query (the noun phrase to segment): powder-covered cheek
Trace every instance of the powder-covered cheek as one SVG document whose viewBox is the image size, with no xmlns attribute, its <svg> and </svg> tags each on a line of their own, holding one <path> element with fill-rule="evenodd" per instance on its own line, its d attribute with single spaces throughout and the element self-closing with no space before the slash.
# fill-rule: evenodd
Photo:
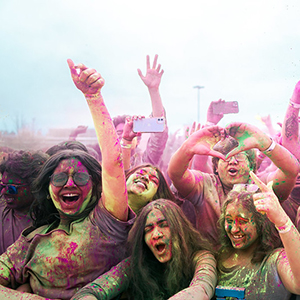
<svg viewBox="0 0 300 300">
<path fill-rule="evenodd" d="M 57 195 L 53 192 L 52 187 L 53 186 L 49 185 L 49 190 L 50 196 L 52 200 L 52 201 L 58 203 L 59 202 L 58 199 L 58 195 Z"/>
<path fill-rule="evenodd" d="M 91 199 L 92 192 L 92 188 L 90 188 L 90 189 L 87 196 L 86 197 L 83 202 L 79 210 L 79 213 L 83 212 L 89 203 Z"/>
</svg>

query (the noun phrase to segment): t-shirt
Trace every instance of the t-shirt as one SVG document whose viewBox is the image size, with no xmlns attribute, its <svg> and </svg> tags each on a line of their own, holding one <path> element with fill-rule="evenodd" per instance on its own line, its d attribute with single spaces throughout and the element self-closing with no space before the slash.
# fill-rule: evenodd
<svg viewBox="0 0 300 300">
<path fill-rule="evenodd" d="M 184 198 L 191 202 L 194 206 L 196 211 L 196 229 L 201 233 L 203 237 L 207 238 L 214 246 L 219 245 L 219 233 L 217 223 L 219 218 L 221 214 L 221 208 L 226 198 L 221 182 L 218 176 L 214 174 L 210 174 L 204 173 L 194 170 L 191 171 L 195 174 L 196 182 L 192 191 Z"/>
<path fill-rule="evenodd" d="M 14 244 L 9 247 L 5 253 L 0 256 L 0 276 L 11 282 L 12 288 L 29 281 L 33 292 L 44 297 L 63 299 L 70 299 L 79 289 L 105 272 L 125 258 L 125 245 L 128 233 L 134 221 L 135 214 L 129 209 L 129 217 L 127 222 L 118 220 L 110 214 L 101 203 L 85 219 L 72 222 L 70 226 L 69 233 L 61 229 L 51 229 L 51 226 L 43 226 L 37 229 L 25 236 L 24 232 Z"/>
<path fill-rule="evenodd" d="M 28 213 L 21 213 L 7 207 L 5 202 L 0 202 L 0 212 L 1 216 L 0 229 L 0 254 L 6 251 L 7 248 L 16 241 L 24 229 L 32 225 L 31 219 Z"/>
<path fill-rule="evenodd" d="M 291 298 L 291 294 L 284 286 L 279 276 L 277 269 L 278 258 L 284 249 L 282 247 L 274 250 L 268 255 L 264 259 L 261 263 L 253 264 L 249 264 L 243 267 L 239 267 L 228 273 L 220 272 L 219 275 L 218 285 L 224 286 L 241 287 L 246 288 L 245 295 L 245 300 L 264 300 L 268 299 L 277 300 L 286 300 Z"/>
</svg>

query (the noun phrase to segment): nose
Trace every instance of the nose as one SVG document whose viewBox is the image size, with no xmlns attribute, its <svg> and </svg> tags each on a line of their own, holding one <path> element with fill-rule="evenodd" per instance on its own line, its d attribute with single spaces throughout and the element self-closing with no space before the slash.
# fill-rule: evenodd
<svg viewBox="0 0 300 300">
<path fill-rule="evenodd" d="M 72 176 L 70 175 L 69 174 L 68 179 L 65 185 L 67 187 L 71 187 L 76 185 L 74 181 Z"/>
<path fill-rule="evenodd" d="M 156 229 L 155 227 L 152 233 L 152 238 L 156 240 L 162 238 L 163 236 L 163 234 L 160 229 L 156 227 Z"/>
<path fill-rule="evenodd" d="M 239 227 L 236 221 L 235 222 L 234 221 L 232 225 L 231 232 L 233 232 L 234 233 L 239 231 Z"/>
<path fill-rule="evenodd" d="M 235 156 L 233 156 L 229 158 L 228 163 L 229 164 L 238 164 L 238 162 Z"/>
</svg>

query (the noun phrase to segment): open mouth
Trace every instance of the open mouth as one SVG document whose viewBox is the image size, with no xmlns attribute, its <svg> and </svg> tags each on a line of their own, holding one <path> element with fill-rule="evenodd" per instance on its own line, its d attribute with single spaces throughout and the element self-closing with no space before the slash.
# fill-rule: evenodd
<svg viewBox="0 0 300 300">
<path fill-rule="evenodd" d="M 156 244 L 155 247 L 159 253 L 161 253 L 165 250 L 166 246 L 165 244 Z"/>
<path fill-rule="evenodd" d="M 75 202 L 79 199 L 79 195 L 77 194 L 66 194 L 62 196 L 63 201 L 66 203 L 70 203 Z"/>
<path fill-rule="evenodd" d="M 145 182 L 141 181 L 138 179 L 134 181 L 136 184 L 136 185 L 141 187 L 145 189 L 147 189 L 147 186 Z"/>
<path fill-rule="evenodd" d="M 230 168 L 228 171 L 231 176 L 235 176 L 238 172 L 239 171 L 233 168 Z"/>
</svg>

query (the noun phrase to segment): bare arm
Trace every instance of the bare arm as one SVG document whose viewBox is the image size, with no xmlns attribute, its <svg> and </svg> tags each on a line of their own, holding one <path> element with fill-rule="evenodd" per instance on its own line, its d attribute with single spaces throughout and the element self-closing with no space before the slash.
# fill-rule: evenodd
<svg viewBox="0 0 300 300">
<path fill-rule="evenodd" d="M 214 294 L 214 291 L 217 281 L 216 260 L 212 254 L 207 251 L 199 251 L 199 252 L 194 259 L 195 265 L 195 271 L 194 276 L 191 282 L 189 287 L 179 292 L 170 298 L 170 300 L 178 300 L 182 299 L 189 300 L 195 299 L 200 300 L 207 300 L 212 298 Z"/>
<path fill-rule="evenodd" d="M 299 129 L 299 121 L 298 119 L 300 103 L 300 80 L 296 85 L 291 99 L 286 112 L 283 124 L 282 131 L 282 145 L 287 148 L 290 152 L 294 154 L 299 161 L 300 159 L 300 152 Z"/>
<path fill-rule="evenodd" d="M 291 293 L 300 294 L 300 255 L 299 257 L 300 249 L 300 234 L 283 209 L 272 189 L 272 184 L 271 182 L 266 185 L 261 181 L 252 172 L 251 176 L 254 181 L 261 189 L 262 193 L 254 194 L 253 198 L 257 211 L 266 214 L 270 220 L 279 230 L 280 237 L 284 246 L 284 250 L 281 254 L 278 260 L 277 269 L 281 279 L 286 289 L 288 289 Z"/>
<path fill-rule="evenodd" d="M 227 126 L 226 128 L 231 136 L 235 138 L 239 141 L 239 146 L 226 155 L 230 157 L 241 151 L 250 150 L 248 149 L 256 148 L 261 151 L 270 158 L 272 162 L 276 165 L 277 169 L 267 177 L 267 181 L 273 181 L 273 189 L 280 201 L 286 200 L 294 186 L 299 170 L 299 164 L 297 160 L 287 149 L 276 143 L 274 149 L 268 152 L 264 151 L 271 147 L 272 141 L 270 137 L 258 128 L 252 125 L 244 123 L 235 122 Z"/>
<path fill-rule="evenodd" d="M 77 88 L 83 92 L 92 115 L 102 156 L 102 202 L 106 209 L 119 220 L 126 221 L 128 217 L 128 204 L 126 184 L 122 159 L 120 143 L 111 118 L 109 113 L 106 107 L 101 93 L 101 89 L 104 84 L 104 80 L 96 70 L 88 68 L 82 64 L 75 66 L 72 60 L 68 60 L 68 62 L 72 78 Z M 77 72 L 79 69 L 79 75 Z"/>
<path fill-rule="evenodd" d="M 188 195 L 192 190 L 194 186 L 196 179 L 194 173 L 188 169 L 189 163 L 195 154 L 204 155 L 210 155 L 218 157 L 224 160 L 224 156 L 219 152 L 212 150 L 212 148 L 220 139 L 224 137 L 224 132 L 222 128 L 217 126 L 213 126 L 211 127 L 205 128 L 195 132 L 189 137 L 175 153 L 171 158 L 169 164 L 168 169 L 168 173 L 174 185 L 180 194 L 184 197 Z"/>
<path fill-rule="evenodd" d="M 138 73 L 140 77 L 148 89 L 151 100 L 152 108 L 152 113 L 153 117 L 158 117 L 165 116 L 164 110 L 161 98 L 159 91 L 159 87 L 161 80 L 161 76 L 163 75 L 164 71 L 159 69 L 162 67 L 159 63 L 157 67 L 156 68 L 157 63 L 158 55 L 155 55 L 155 56 L 152 68 L 150 66 L 150 59 L 148 54 L 147 57 L 147 69 L 146 74 L 147 75 L 143 76 L 141 71 L 142 70 L 138 69 Z"/>
</svg>

